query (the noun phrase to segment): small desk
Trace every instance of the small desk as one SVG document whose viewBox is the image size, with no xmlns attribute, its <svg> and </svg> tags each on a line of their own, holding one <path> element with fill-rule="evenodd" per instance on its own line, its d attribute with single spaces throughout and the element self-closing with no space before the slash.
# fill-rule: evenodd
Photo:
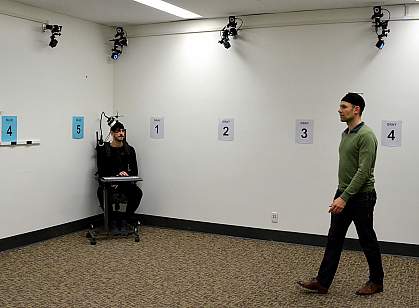
<svg viewBox="0 0 419 308">
<path fill-rule="evenodd" d="M 107 201 L 108 190 L 110 186 L 115 184 L 128 182 L 135 183 L 143 180 L 141 177 L 137 176 L 113 176 L 111 177 L 101 177 L 100 176 L 99 181 L 104 184 L 103 195 L 104 217 L 104 224 L 105 232 L 109 233 L 109 211 Z"/>
</svg>

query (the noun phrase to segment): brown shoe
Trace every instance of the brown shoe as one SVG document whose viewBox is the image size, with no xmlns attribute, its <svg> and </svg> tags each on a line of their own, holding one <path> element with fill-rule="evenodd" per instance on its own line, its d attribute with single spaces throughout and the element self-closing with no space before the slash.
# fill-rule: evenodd
<svg viewBox="0 0 419 308">
<path fill-rule="evenodd" d="M 376 293 L 383 292 L 383 286 L 382 284 L 378 284 L 368 281 L 363 287 L 356 291 L 356 294 L 359 295 L 372 295 Z"/>
<path fill-rule="evenodd" d="M 325 294 L 328 292 L 328 288 L 322 286 L 316 278 L 312 278 L 312 279 L 306 282 L 300 281 L 297 282 L 297 284 L 306 289 L 314 291 L 318 291 L 316 292 L 320 294 Z"/>
</svg>

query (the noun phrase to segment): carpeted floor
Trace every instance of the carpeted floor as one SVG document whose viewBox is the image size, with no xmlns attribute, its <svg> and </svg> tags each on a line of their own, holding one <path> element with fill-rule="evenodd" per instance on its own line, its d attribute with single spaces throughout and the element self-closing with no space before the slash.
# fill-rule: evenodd
<svg viewBox="0 0 419 308">
<path fill-rule="evenodd" d="M 96 246 L 91 246 L 85 237 L 85 232 L 79 232 L 21 248 L 0 253 L 0 307 L 381 307 L 419 307 L 419 259 L 391 256 L 383 256 L 386 278 L 384 292 L 370 297 L 358 297 L 353 292 L 367 280 L 367 264 L 362 253 L 344 251 L 335 281 L 327 295 L 312 294 L 298 288 L 294 281 L 315 276 L 323 253 L 323 248 L 312 247 L 176 230 L 147 227 L 142 227 L 140 243 L 135 243 L 133 238 L 100 239 Z"/>
</svg>

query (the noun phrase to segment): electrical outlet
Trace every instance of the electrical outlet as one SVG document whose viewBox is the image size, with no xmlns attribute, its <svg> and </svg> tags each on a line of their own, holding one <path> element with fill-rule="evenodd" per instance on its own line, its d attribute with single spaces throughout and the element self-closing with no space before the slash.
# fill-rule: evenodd
<svg viewBox="0 0 419 308">
<path fill-rule="evenodd" d="M 278 213 L 276 212 L 272 212 L 271 217 L 271 219 L 272 223 L 278 223 Z"/>
</svg>

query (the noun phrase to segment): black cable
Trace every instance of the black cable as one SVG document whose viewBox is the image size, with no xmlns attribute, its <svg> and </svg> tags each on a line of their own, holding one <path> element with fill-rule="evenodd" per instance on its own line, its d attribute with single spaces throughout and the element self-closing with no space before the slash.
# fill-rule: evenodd
<svg viewBox="0 0 419 308">
<path fill-rule="evenodd" d="M 102 123 L 103 115 L 106 113 L 102 112 L 100 118 L 100 136 L 102 140 L 103 135 L 102 128 Z"/>
<path fill-rule="evenodd" d="M 100 118 L 100 138 L 98 142 L 99 145 L 103 145 L 103 133 L 102 126 L 103 116 L 106 116 L 104 117 L 108 119 L 111 118 L 104 113 L 106 112 L 102 112 Z M 109 137 L 110 133 L 109 133 L 105 140 L 106 141 Z"/>
<path fill-rule="evenodd" d="M 389 16 L 388 21 L 390 21 L 391 17 L 391 12 L 387 9 L 383 8 L 382 10 L 388 12 Z"/>
<path fill-rule="evenodd" d="M 109 132 L 105 139 L 105 143 L 106 142 L 108 141 L 110 136 L 110 132 Z"/>
<path fill-rule="evenodd" d="M 243 26 L 244 22 L 241 18 L 237 17 L 236 16 L 236 20 L 240 20 L 241 22 L 240 26 L 236 29 L 238 30 L 241 30 L 242 26 Z"/>
</svg>

